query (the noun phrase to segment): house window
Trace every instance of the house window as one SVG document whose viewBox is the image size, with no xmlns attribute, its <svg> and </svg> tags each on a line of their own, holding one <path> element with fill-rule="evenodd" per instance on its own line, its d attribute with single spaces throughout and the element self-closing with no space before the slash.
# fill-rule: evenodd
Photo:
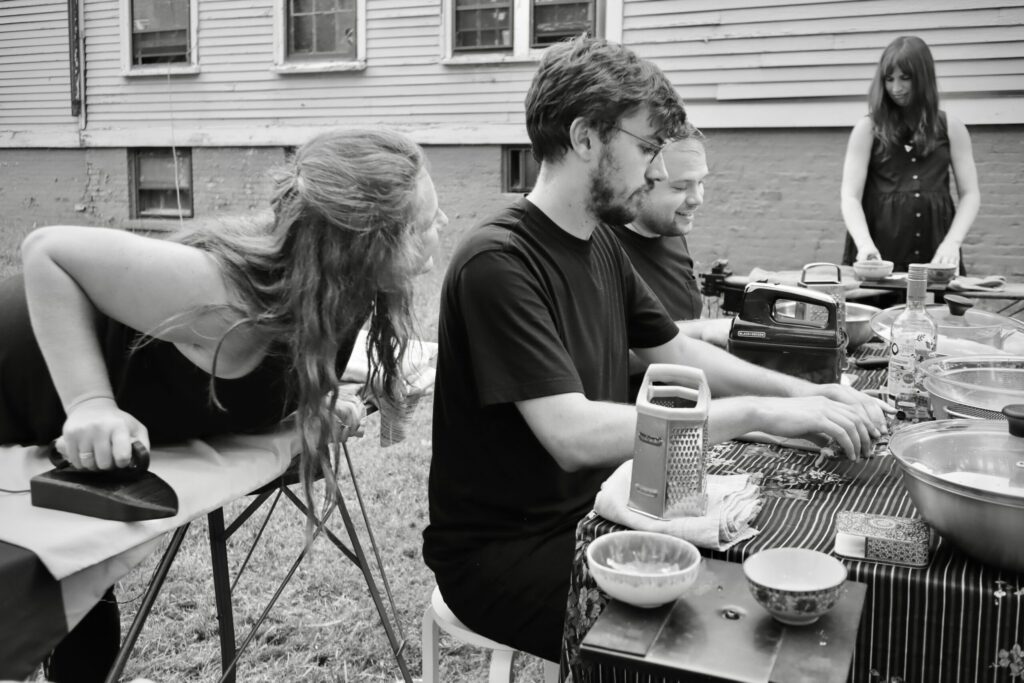
<svg viewBox="0 0 1024 683">
<path fill-rule="evenodd" d="M 131 217 L 181 218 L 193 216 L 191 150 L 185 149 L 150 148 L 130 151 L 129 160 L 129 173 Z"/>
<path fill-rule="evenodd" d="M 442 0 L 444 40 L 443 62 L 451 64 L 537 60 L 544 48 L 552 44 L 584 33 L 614 41 L 621 41 L 623 0 Z"/>
<path fill-rule="evenodd" d="M 138 65 L 189 62 L 189 0 L 132 0 L 132 65 Z"/>
<path fill-rule="evenodd" d="M 530 147 L 515 146 L 503 148 L 503 191 L 510 193 L 527 193 L 532 190 L 536 182 L 540 166 L 534 158 Z"/>
<path fill-rule="evenodd" d="M 584 33 L 596 35 L 596 0 L 533 0 L 533 14 L 531 47 L 543 47 Z"/>
<path fill-rule="evenodd" d="M 513 46 L 512 39 L 512 0 L 455 0 L 454 20 L 455 24 L 454 30 L 455 42 L 453 49 L 457 51 L 492 50 L 511 50 Z"/>
<path fill-rule="evenodd" d="M 128 76 L 172 73 L 197 73 L 197 0 L 120 0 L 122 33 L 122 73 Z"/>
<path fill-rule="evenodd" d="M 356 59 L 356 13 L 355 0 L 288 0 L 288 43 L 287 54 L 289 59 L 320 59 L 327 58 Z"/>
<path fill-rule="evenodd" d="M 365 12 L 366 0 L 275 0 L 274 70 L 280 73 L 360 69 L 365 68 Z"/>
</svg>

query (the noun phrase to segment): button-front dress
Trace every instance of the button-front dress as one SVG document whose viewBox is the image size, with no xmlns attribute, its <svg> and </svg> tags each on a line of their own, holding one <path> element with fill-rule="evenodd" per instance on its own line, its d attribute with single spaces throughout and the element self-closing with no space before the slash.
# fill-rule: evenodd
<svg viewBox="0 0 1024 683">
<path fill-rule="evenodd" d="M 947 234 L 956 211 L 950 191 L 950 149 L 944 112 L 940 112 L 942 133 L 933 150 L 925 156 L 911 144 L 901 145 L 887 159 L 879 139 L 874 139 L 862 200 L 862 204 L 870 234 L 883 259 L 894 261 L 894 271 L 906 273 L 909 263 L 930 263 L 936 250 Z M 857 250 L 852 238 L 847 234 L 843 263 L 850 264 L 856 260 Z"/>
</svg>

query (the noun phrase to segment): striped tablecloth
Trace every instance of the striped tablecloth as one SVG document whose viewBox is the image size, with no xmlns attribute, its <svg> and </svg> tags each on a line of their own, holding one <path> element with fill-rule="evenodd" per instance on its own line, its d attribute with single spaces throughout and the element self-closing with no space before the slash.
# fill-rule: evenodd
<svg viewBox="0 0 1024 683">
<path fill-rule="evenodd" d="M 1024 681 L 1024 574 L 1002 571 L 973 560 L 940 538 L 927 568 L 909 568 L 843 558 L 851 579 L 868 584 L 868 593 L 849 680 L 859 683 L 1008 682 Z M 706 556 L 738 562 L 761 549 L 794 545 L 831 553 L 834 541 L 836 513 L 846 510 L 909 517 L 919 516 L 902 483 L 897 461 L 890 454 L 856 462 L 841 459 L 820 459 L 814 454 L 760 444 L 729 442 L 712 447 L 709 454 L 709 473 L 762 472 L 765 503 L 754 524 L 763 533 L 724 552 L 702 551 Z M 600 679 L 577 660 L 579 644 L 604 607 L 607 597 L 597 588 L 586 567 L 586 547 L 596 536 L 623 528 L 591 513 L 578 526 L 563 644 L 563 672 L 571 667 L 575 683 Z M 885 371 L 860 372 L 857 387 L 877 387 Z M 882 352 L 876 345 L 867 345 L 862 355 Z"/>
</svg>

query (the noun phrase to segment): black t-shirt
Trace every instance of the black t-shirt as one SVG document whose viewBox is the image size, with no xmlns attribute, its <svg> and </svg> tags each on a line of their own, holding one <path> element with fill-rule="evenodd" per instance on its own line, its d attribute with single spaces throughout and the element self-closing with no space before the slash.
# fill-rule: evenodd
<svg viewBox="0 0 1024 683">
<path fill-rule="evenodd" d="M 685 236 L 645 237 L 624 226 L 613 225 L 609 228 L 614 231 L 636 270 L 663 304 L 673 320 L 691 320 L 700 318 L 703 304 L 698 283 L 694 274 L 694 263 L 689 251 Z"/>
<path fill-rule="evenodd" d="M 628 348 L 648 348 L 666 343 L 679 332 L 665 310 L 634 271 L 613 234 L 602 225 L 585 241 L 566 233 L 527 200 L 522 199 L 466 236 L 454 254 L 442 288 L 433 426 L 433 456 L 429 480 L 430 524 L 425 532 L 424 559 L 435 571 L 488 542 L 542 535 L 571 529 L 592 507 L 595 494 L 611 469 L 593 469 L 570 473 L 563 471 L 534 436 L 513 402 L 564 393 L 581 392 L 590 400 L 628 402 Z"/>
</svg>

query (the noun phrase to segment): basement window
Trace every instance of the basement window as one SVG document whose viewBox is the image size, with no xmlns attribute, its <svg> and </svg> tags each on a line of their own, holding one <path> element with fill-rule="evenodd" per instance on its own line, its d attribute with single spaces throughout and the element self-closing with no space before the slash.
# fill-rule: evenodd
<svg viewBox="0 0 1024 683">
<path fill-rule="evenodd" d="M 536 182 L 539 171 L 540 165 L 533 157 L 531 148 L 527 146 L 503 147 L 503 165 L 502 178 L 503 192 L 525 194 L 532 190 Z"/>
<path fill-rule="evenodd" d="M 191 149 L 176 149 L 147 148 L 129 151 L 130 214 L 132 218 L 189 218 L 193 216 Z"/>
</svg>

